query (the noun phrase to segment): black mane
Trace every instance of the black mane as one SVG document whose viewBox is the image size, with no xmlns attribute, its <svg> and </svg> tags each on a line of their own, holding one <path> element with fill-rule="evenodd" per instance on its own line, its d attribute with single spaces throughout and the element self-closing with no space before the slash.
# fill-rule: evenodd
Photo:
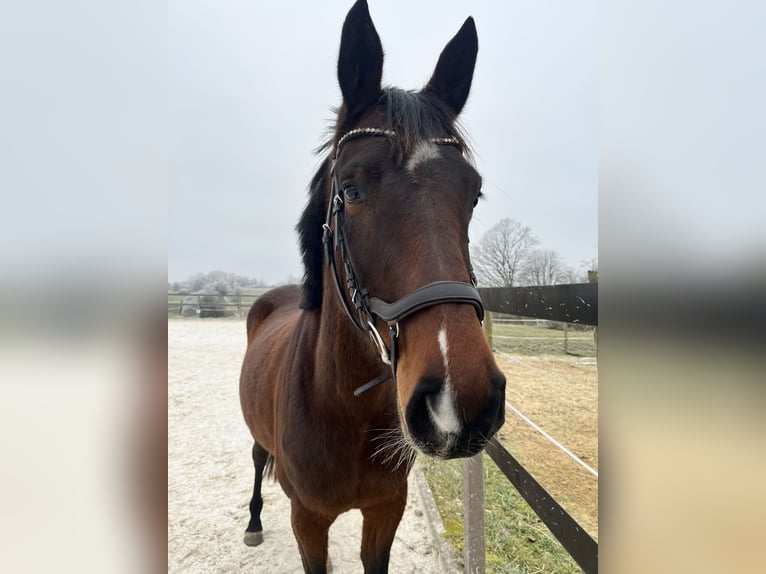
<svg viewBox="0 0 766 574">
<path fill-rule="evenodd" d="M 325 219 L 329 160 L 340 138 L 347 131 L 355 127 L 373 127 L 393 130 L 397 134 L 392 140 L 392 153 L 400 162 L 410 155 L 418 143 L 424 139 L 439 137 L 453 137 L 459 141 L 461 149 L 470 157 L 470 150 L 450 108 L 437 97 L 426 90 L 418 92 L 407 91 L 396 88 L 384 88 L 376 105 L 383 118 L 383 125 L 347 125 L 343 107 L 338 113 L 338 120 L 332 137 L 317 149 L 317 153 L 326 153 L 325 158 L 312 179 L 309 189 L 309 199 L 297 226 L 304 267 L 303 294 L 302 308 L 309 310 L 320 308 L 322 299 L 322 272 L 323 268 L 322 229 Z"/>
<path fill-rule="evenodd" d="M 322 294 L 322 271 L 323 267 L 322 230 L 326 214 L 325 185 L 328 179 L 328 161 L 325 159 L 312 179 L 309 190 L 309 199 L 296 228 L 298 232 L 304 267 L 303 292 L 302 308 L 308 310 L 317 309 L 321 306 Z"/>
</svg>

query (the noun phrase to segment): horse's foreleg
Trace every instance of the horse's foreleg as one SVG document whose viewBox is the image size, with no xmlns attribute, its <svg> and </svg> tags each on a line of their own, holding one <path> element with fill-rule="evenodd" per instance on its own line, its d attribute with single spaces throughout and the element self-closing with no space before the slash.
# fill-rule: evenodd
<svg viewBox="0 0 766 574">
<path fill-rule="evenodd" d="M 328 547 L 328 531 L 335 518 L 321 515 L 307 509 L 299 502 L 294 497 L 291 505 L 292 509 L 291 518 L 293 530 L 298 543 L 305 574 L 327 574 Z"/>
<path fill-rule="evenodd" d="M 255 471 L 254 487 L 253 493 L 249 507 L 250 511 L 250 520 L 245 533 L 244 540 L 245 544 L 252 546 L 256 546 L 263 542 L 262 524 L 260 517 L 263 505 L 261 489 L 264 470 L 268 459 L 269 453 L 256 442 L 254 442 L 252 450 L 252 455 Z"/>
<path fill-rule="evenodd" d="M 378 505 L 362 509 L 363 519 L 363 529 L 361 555 L 365 574 L 387 574 L 388 570 L 390 552 L 396 530 L 401 520 L 406 504 L 406 482 L 404 492 L 397 498 Z"/>
</svg>

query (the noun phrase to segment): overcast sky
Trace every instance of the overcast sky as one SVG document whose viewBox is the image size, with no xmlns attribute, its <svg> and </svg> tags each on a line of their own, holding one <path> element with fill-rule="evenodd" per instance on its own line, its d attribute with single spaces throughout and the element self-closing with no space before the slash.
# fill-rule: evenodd
<svg viewBox="0 0 766 574">
<path fill-rule="evenodd" d="M 196 273 L 220 269 L 277 283 L 302 274 L 295 227 L 306 199 L 307 185 L 320 160 L 312 151 L 324 139 L 332 107 L 342 102 L 335 74 L 341 27 L 351 0 L 302 3 L 281 2 L 169 0 L 169 120 L 170 166 L 168 280 L 183 280 Z M 593 2 L 484 2 L 371 0 L 370 11 L 385 50 L 384 83 L 419 90 L 430 77 L 441 50 L 470 14 L 475 18 L 479 37 L 479 53 L 471 94 L 460 119 L 471 139 L 486 198 L 476 209 L 470 232 L 473 243 L 502 218 L 511 217 L 531 227 L 543 247 L 558 251 L 566 263 L 576 268 L 598 255 L 597 219 L 598 193 L 596 22 Z"/>
</svg>

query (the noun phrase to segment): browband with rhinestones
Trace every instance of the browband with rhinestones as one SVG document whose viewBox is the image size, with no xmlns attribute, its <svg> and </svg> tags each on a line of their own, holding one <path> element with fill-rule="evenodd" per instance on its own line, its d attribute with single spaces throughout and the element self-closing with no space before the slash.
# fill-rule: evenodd
<svg viewBox="0 0 766 574">
<path fill-rule="evenodd" d="M 370 128 L 355 128 L 345 133 L 339 140 L 337 146 L 337 150 L 339 150 L 342 144 L 348 139 L 359 135 L 392 137 L 396 135 L 396 131 L 387 129 L 368 127 Z M 434 137 L 429 139 L 429 141 L 438 145 L 451 145 L 462 146 L 461 142 L 456 137 Z"/>
<path fill-rule="evenodd" d="M 359 135 L 382 136 L 392 137 L 396 135 L 396 132 L 392 130 L 377 128 L 355 128 L 345 133 L 340 139 L 337 144 L 338 148 L 349 138 Z"/>
</svg>

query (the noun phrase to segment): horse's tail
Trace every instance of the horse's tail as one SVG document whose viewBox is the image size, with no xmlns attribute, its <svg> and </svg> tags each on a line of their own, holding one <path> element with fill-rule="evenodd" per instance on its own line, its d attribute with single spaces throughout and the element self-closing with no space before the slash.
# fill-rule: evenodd
<svg viewBox="0 0 766 574">
<path fill-rule="evenodd" d="M 266 462 L 264 466 L 263 476 L 272 480 L 276 480 L 275 462 L 273 454 L 269 453 Z"/>
</svg>

